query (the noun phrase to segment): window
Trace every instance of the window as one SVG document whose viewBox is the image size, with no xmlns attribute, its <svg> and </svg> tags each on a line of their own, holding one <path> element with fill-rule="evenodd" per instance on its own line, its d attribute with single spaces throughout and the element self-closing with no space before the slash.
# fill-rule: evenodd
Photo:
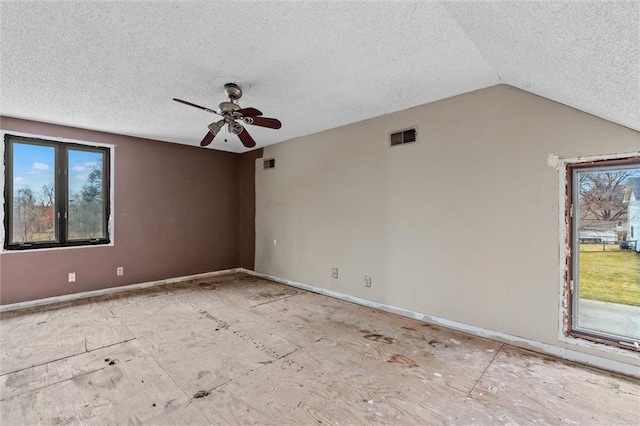
<svg viewBox="0 0 640 426">
<path fill-rule="evenodd" d="M 412 128 L 407 130 L 395 132 L 390 134 L 390 142 L 391 146 L 399 145 L 414 142 L 416 141 L 416 129 Z"/>
<path fill-rule="evenodd" d="M 566 331 L 569 335 L 615 346 L 640 350 L 640 246 L 634 231 L 640 224 L 640 159 L 636 157 L 622 160 L 611 160 L 569 165 L 567 171 L 568 182 L 567 219 L 571 249 L 568 256 L 565 295 L 567 299 Z"/>
<path fill-rule="evenodd" d="M 5 224 L 5 249 L 14 250 L 66 246 L 104 244 L 110 241 L 108 232 L 110 181 L 109 174 L 110 148 L 43 140 L 5 134 Z"/>
</svg>

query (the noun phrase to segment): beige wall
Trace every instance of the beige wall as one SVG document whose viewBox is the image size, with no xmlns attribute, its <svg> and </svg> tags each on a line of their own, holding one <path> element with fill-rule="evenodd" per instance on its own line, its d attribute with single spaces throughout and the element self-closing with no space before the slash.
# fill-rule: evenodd
<svg viewBox="0 0 640 426">
<path fill-rule="evenodd" d="M 582 112 L 511 87 L 501 85 L 268 147 L 263 158 L 276 158 L 276 169 L 265 170 L 258 164 L 256 178 L 256 271 L 494 331 L 558 346 L 559 300 L 559 173 L 548 165 L 549 153 L 569 157 L 639 151 L 640 134 Z M 418 128 L 418 143 L 389 148 L 388 133 L 414 126 Z M 372 288 L 364 288 L 363 276 L 372 276 Z M 331 267 L 339 267 L 339 280 L 331 279 Z M 577 349 L 598 354 L 598 350 Z"/>
</svg>

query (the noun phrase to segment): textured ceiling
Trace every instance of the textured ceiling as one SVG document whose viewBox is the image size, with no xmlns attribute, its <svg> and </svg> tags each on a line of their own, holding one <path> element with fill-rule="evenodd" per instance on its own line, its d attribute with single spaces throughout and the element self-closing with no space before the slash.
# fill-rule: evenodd
<svg viewBox="0 0 640 426">
<path fill-rule="evenodd" d="M 198 146 L 215 115 L 173 102 L 173 96 L 212 108 L 225 99 L 223 83 L 238 82 L 246 92 L 239 104 L 254 107 L 284 122 L 280 131 L 248 126 L 259 147 L 501 83 L 510 84 L 640 131 L 640 7 L 638 2 L 278 2 L 153 1 L 97 2 L 1 2 L 1 47 L 0 114 L 9 116 Z M 226 143 L 220 134 L 210 148 L 238 152 L 246 151 L 234 135 Z"/>
</svg>

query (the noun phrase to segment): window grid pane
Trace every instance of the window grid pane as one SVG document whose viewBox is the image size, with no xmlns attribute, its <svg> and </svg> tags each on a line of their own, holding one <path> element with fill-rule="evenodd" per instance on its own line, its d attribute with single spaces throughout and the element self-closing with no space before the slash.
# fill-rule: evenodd
<svg viewBox="0 0 640 426">
<path fill-rule="evenodd" d="M 10 239 L 11 243 L 29 243 L 52 242 L 57 241 L 57 233 L 55 215 L 56 208 L 55 201 L 55 169 L 56 147 L 38 144 L 16 143 L 13 145 L 12 168 L 12 209 L 11 213 L 12 223 Z"/>
<path fill-rule="evenodd" d="M 68 149 L 68 221 L 67 234 L 68 240 L 87 240 L 105 238 L 106 234 L 104 213 L 105 209 L 105 200 L 103 176 L 104 172 L 104 156 L 102 152 Z"/>
</svg>

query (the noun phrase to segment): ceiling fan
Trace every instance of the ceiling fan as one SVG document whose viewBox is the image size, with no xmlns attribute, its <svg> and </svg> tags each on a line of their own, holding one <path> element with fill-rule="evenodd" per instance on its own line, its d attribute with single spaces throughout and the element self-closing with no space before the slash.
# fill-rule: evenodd
<svg viewBox="0 0 640 426">
<path fill-rule="evenodd" d="M 218 107 L 218 110 L 213 110 L 181 99 L 173 98 L 174 101 L 220 115 L 223 119 L 208 125 L 209 131 L 202 140 L 200 145 L 204 147 L 210 144 L 218 133 L 226 124 L 229 132 L 237 135 L 244 146 L 248 148 L 253 148 L 257 144 L 239 120 L 245 123 L 262 127 L 277 129 L 281 128 L 281 122 L 274 118 L 262 117 L 262 112 L 255 108 L 241 108 L 238 103 L 238 99 L 242 98 L 242 90 L 236 83 L 228 83 L 224 85 L 226 95 L 229 97 L 229 101 L 221 102 Z"/>
</svg>

